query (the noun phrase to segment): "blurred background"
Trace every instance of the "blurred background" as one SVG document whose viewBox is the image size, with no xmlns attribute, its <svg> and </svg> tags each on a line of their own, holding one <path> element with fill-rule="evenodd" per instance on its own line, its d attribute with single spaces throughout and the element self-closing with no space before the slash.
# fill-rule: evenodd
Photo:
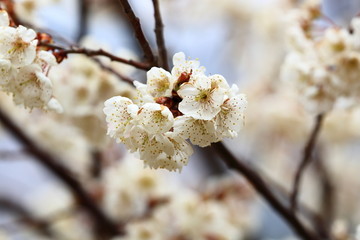
<svg viewBox="0 0 360 240">
<path fill-rule="evenodd" d="M 109 215 L 120 222 L 130 221 L 145 211 L 141 205 L 151 197 L 142 188 L 134 185 L 142 176 L 148 176 L 155 185 L 152 189 L 156 196 L 195 196 L 200 199 L 221 189 L 229 189 L 229 202 L 219 201 L 226 206 L 225 213 L 236 212 L 239 216 L 231 218 L 240 233 L 234 233 L 229 224 L 211 222 L 210 226 L 221 226 L 234 234 L 227 239 L 296 239 L 295 235 L 283 221 L 251 188 L 244 180 L 226 169 L 210 148 L 203 149 L 197 148 L 188 165 L 180 173 L 170 173 L 165 170 L 143 170 L 142 165 L 121 146 L 114 143 L 106 136 L 106 126 L 102 112 L 103 101 L 114 95 L 133 96 L 133 89 L 85 57 L 77 55 L 71 57 L 52 69 L 49 74 L 54 84 L 54 93 L 64 108 L 64 115 L 25 110 L 13 104 L 10 96 L 0 92 L 0 105 L 36 142 L 56 156 L 62 164 L 69 168 Z M 160 4 L 165 28 L 165 38 L 170 63 L 174 53 L 182 51 L 191 59 L 198 59 L 207 70 L 207 74 L 221 74 L 231 83 L 237 84 L 242 92 L 247 95 L 249 104 L 246 114 L 246 124 L 238 139 L 225 141 L 233 152 L 248 159 L 256 166 L 269 182 L 273 182 L 285 192 L 291 189 L 293 177 L 301 156 L 301 151 L 313 125 L 313 115 L 307 113 L 299 102 L 295 92 L 280 80 L 280 69 L 287 51 L 286 44 L 287 15 L 294 9 L 301 7 L 302 1 L 286 0 L 260 0 L 256 1 L 238 0 L 161 0 Z M 27 154 L 27 150 L 17 143 L 4 128 L 0 128 L 0 239 L 97 239 L 92 236 L 89 220 L 77 207 L 70 193 L 51 173 Z M 333 111 L 327 116 L 316 153 L 317 161 L 308 168 L 301 186 L 300 199 L 308 208 L 323 215 L 329 227 L 339 239 L 353 239 L 356 226 L 360 223 L 360 180 L 359 176 L 360 110 L 355 108 L 350 111 L 341 110 Z M 17 0 L 16 11 L 23 21 L 51 34 L 55 41 L 63 45 L 78 44 L 94 49 L 103 48 L 119 56 L 141 60 L 142 54 L 117 0 Z M 360 0 L 326 0 L 321 2 L 322 12 L 339 26 L 348 27 L 351 19 L 360 12 Z M 155 49 L 154 23 L 152 1 L 132 0 L 130 2 L 141 21 L 146 36 Z M 145 72 L 117 63 L 112 63 L 102 60 L 117 71 L 141 82 L 146 82 Z M 47 236 L 42 233 L 42 227 L 24 220 L 21 212 L 12 210 L 12 204 L 23 207 L 26 212 L 37 219 L 45 219 L 53 235 Z M 96 173 L 95 162 L 101 161 L 101 173 Z M 167 238 L 141 237 L 131 239 L 165 239 Z M 195 239 L 212 239 L 189 234 Z M 128 194 L 128 202 L 121 198 L 122 194 Z M 128 159 L 136 163 L 132 167 Z M 166 219 L 164 212 L 159 218 Z M 186 223 L 191 216 L 184 217 Z M 172 238 L 180 240 L 189 238 Z"/>
</svg>

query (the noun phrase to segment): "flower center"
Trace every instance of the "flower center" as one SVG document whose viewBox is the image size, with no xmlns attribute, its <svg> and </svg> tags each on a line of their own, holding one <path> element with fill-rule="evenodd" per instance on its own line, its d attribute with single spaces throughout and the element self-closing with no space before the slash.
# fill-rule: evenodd
<svg viewBox="0 0 360 240">
<path fill-rule="evenodd" d="M 18 38 L 13 44 L 13 48 L 12 48 L 7 52 L 10 54 L 14 53 L 15 52 L 20 51 L 20 52 L 25 50 L 30 44 L 24 41 L 20 38 Z"/>
<path fill-rule="evenodd" d="M 195 98 L 196 101 L 203 102 L 207 102 L 209 100 L 210 96 L 210 94 L 208 90 L 204 90 L 200 92 Z"/>
</svg>

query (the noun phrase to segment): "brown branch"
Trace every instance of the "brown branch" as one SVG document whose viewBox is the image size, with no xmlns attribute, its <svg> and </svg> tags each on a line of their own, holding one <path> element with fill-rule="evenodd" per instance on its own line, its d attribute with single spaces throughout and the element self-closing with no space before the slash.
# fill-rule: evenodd
<svg viewBox="0 0 360 240">
<path fill-rule="evenodd" d="M 136 16 L 128 1 L 129 0 L 119 0 L 120 3 L 132 27 L 135 33 L 135 36 L 144 54 L 144 59 L 148 62 L 152 64 L 155 62 L 155 58 L 153 54 L 149 43 L 146 38 L 141 26 L 139 18 L 137 17 Z"/>
<path fill-rule="evenodd" d="M 79 48 L 77 49 L 73 48 L 75 49 L 71 49 L 59 50 L 64 54 L 83 54 L 87 56 L 93 57 L 94 56 L 104 56 L 109 58 L 110 60 L 123 63 L 144 70 L 148 70 L 151 68 L 149 64 L 139 62 L 132 60 L 125 59 L 114 55 L 101 49 L 97 50 L 92 50 L 84 48 Z"/>
<path fill-rule="evenodd" d="M 323 225 L 326 230 L 330 229 L 334 219 L 336 202 L 335 193 L 335 186 L 332 180 L 332 178 L 324 161 L 318 153 L 315 163 L 315 170 L 317 175 L 319 175 L 320 184 L 320 188 L 321 218 L 323 221 Z"/>
<path fill-rule="evenodd" d="M 79 181 L 70 174 L 68 170 L 64 167 L 49 153 L 35 144 L 17 125 L 13 123 L 11 119 L 0 108 L 0 121 L 5 128 L 22 144 L 28 149 L 29 154 L 33 156 L 35 160 L 39 162 L 51 172 L 65 185 L 66 185 L 71 192 L 76 198 L 82 207 L 87 210 L 88 214 L 91 215 L 98 228 L 102 231 L 104 235 L 111 237 L 112 236 L 124 234 L 123 226 L 121 225 L 117 226 L 109 217 L 105 215 L 101 209 L 95 204 L 93 200 L 90 196 L 85 190 Z"/>
<path fill-rule="evenodd" d="M 88 48 L 75 47 L 68 49 L 56 45 L 44 43 L 39 43 L 38 46 L 45 47 L 46 47 L 52 50 L 57 50 L 57 53 L 62 54 L 66 56 L 69 54 L 83 54 L 90 57 L 99 56 L 103 56 L 108 58 L 112 61 L 118 62 L 133 66 L 133 67 L 144 70 L 148 71 L 151 67 L 151 65 L 149 64 L 136 61 L 130 59 L 130 60 L 116 56 L 102 49 L 95 50 L 87 49 Z"/>
<path fill-rule="evenodd" d="M 297 208 L 297 199 L 299 191 L 300 184 L 302 176 L 306 167 L 311 161 L 312 157 L 311 156 L 315 147 L 316 141 L 320 131 L 323 122 L 324 116 L 324 114 L 320 114 L 318 115 L 317 115 L 315 124 L 303 150 L 303 156 L 299 166 L 295 174 L 292 193 L 290 197 L 290 202 L 292 211 L 295 213 Z"/>
<path fill-rule="evenodd" d="M 316 226 L 315 228 L 318 233 L 322 238 L 322 239 L 326 239 L 330 240 L 331 238 L 329 235 L 329 230 L 326 226 L 326 224 L 327 220 L 323 218 L 320 214 L 316 212 L 303 202 L 298 202 L 299 213 L 301 213 L 311 221 L 312 221 L 313 225 Z M 259 174 L 264 177 L 264 180 L 278 192 L 280 193 L 283 198 L 289 199 L 289 194 L 287 190 L 284 187 L 273 181 L 262 173 L 258 171 Z"/>
<path fill-rule="evenodd" d="M 164 28 L 162 20 L 160 11 L 159 2 L 158 0 L 152 0 L 154 8 L 155 28 L 156 41 L 158 49 L 158 54 L 159 56 L 158 61 L 158 65 L 165 69 L 165 70 L 169 71 L 169 66 L 167 56 L 167 51 L 165 43 L 164 36 L 163 28 Z"/>
<path fill-rule="evenodd" d="M 123 81 L 124 81 L 132 85 L 133 85 L 134 80 L 122 74 L 110 67 L 103 64 L 100 60 L 95 57 L 90 56 L 85 54 L 85 55 L 89 57 L 94 61 L 104 70 L 114 75 Z M 44 43 L 39 43 L 38 45 L 40 46 L 49 48 L 51 50 L 59 50 L 55 53 L 61 54 L 59 55 L 63 56 L 67 54 L 63 52 L 67 50 L 63 47 L 52 44 Z M 92 50 L 85 49 L 85 52 L 88 52 Z M 130 62 L 134 62 L 136 61 L 129 60 L 125 60 Z M 81 49 L 80 47 L 76 47 L 76 49 Z"/>
<path fill-rule="evenodd" d="M 257 191 L 273 208 L 281 217 L 285 219 L 292 229 L 301 237 L 306 240 L 318 240 L 319 238 L 311 231 L 307 229 L 292 211 L 285 206 L 280 201 L 272 192 L 269 187 L 262 178 L 256 171 L 249 167 L 238 159 L 220 142 L 219 142 L 212 145 L 212 146 L 216 151 L 217 153 L 227 165 L 228 167 L 237 171 L 242 174 Z"/>
</svg>

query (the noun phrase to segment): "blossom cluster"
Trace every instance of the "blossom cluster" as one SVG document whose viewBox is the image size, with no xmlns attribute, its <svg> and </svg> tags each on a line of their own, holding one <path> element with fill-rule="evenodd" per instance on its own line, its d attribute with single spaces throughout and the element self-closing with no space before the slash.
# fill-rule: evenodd
<svg viewBox="0 0 360 240">
<path fill-rule="evenodd" d="M 220 141 L 225 137 L 235 138 L 243 125 L 244 111 L 247 104 L 245 94 L 238 94 L 238 88 L 234 85 L 230 88 L 224 77 L 218 74 L 209 76 L 205 75 L 205 68 L 200 66 L 199 62 L 195 60 L 186 60 L 183 52 L 174 55 L 173 60 L 174 66 L 170 73 L 161 68 L 154 67 L 147 72 L 147 84 L 135 82 L 138 93 L 135 103 L 128 98 L 119 96 L 113 97 L 106 101 L 104 111 L 108 125 L 108 134 L 112 137 L 123 143 L 133 152 L 138 152 L 146 165 L 152 168 L 165 168 L 169 170 L 181 170 L 182 166 L 186 165 L 193 150 L 186 140 L 190 139 L 191 143 L 203 147 L 208 146 L 212 143 Z"/>
<path fill-rule="evenodd" d="M 189 187 L 173 180 L 167 172 L 156 172 L 143 168 L 140 160 L 128 155 L 120 161 L 116 162 L 103 173 L 105 177 L 102 186 L 104 186 L 102 203 L 105 210 L 115 221 L 126 222 L 126 235 L 113 238 L 112 240 L 139 240 L 152 239 L 156 240 L 167 239 L 225 239 L 230 240 L 243 239 L 254 230 L 254 224 L 257 220 L 256 215 L 256 207 L 253 203 L 254 195 L 247 183 L 242 179 L 235 175 L 224 176 L 220 178 L 211 177 L 209 182 L 202 187 L 202 191 Z M 243 214 L 236 214 L 239 210 Z"/>
<path fill-rule="evenodd" d="M 225 176 L 209 177 L 206 183 L 201 184 L 201 188 L 187 185 L 182 181 L 177 181 L 174 176 L 165 171 L 159 172 L 143 168 L 142 161 L 130 154 L 126 154 L 120 158 L 106 157 L 110 164 L 103 168 L 102 177 L 99 181 L 86 181 L 88 191 L 92 193 L 102 210 L 116 223 L 125 223 L 125 235 L 114 236 L 110 240 L 139 240 L 190 239 L 202 240 L 217 239 L 235 240 L 244 239 L 248 236 L 252 236 L 257 228 L 256 224 L 260 220 L 257 215 L 258 208 L 256 204 L 254 193 L 248 183 L 238 175 L 229 174 Z M 94 240 L 98 238 L 93 229 L 93 224 L 83 212 L 76 210 L 76 199 L 58 183 L 48 182 L 24 196 L 25 206 L 30 208 L 34 217 L 47 223 L 48 228 L 53 236 L 57 236 L 61 239 L 79 239 Z M 55 238 L 42 236 L 40 231 L 35 231 L 31 228 L 26 228 L 16 234 L 29 240 L 49 240 Z M 12 232 L 0 229 L 0 240 L 13 239 Z"/>
<path fill-rule="evenodd" d="M 357 17 L 352 20 L 350 29 L 341 28 L 330 21 L 327 27 L 317 25 L 318 20 L 322 17 L 319 6 L 313 5 L 293 13 L 293 20 L 289 30 L 288 39 L 290 50 L 283 66 L 282 76 L 286 81 L 293 82 L 299 91 L 306 108 L 313 112 L 326 112 L 335 107 L 342 107 L 352 105 L 358 101 L 358 93 L 360 89 L 360 83 L 358 80 L 360 76 L 360 46 L 359 42 L 360 38 L 360 18 Z"/>
<path fill-rule="evenodd" d="M 0 12 L 0 86 L 2 90 L 13 95 L 14 102 L 27 108 L 42 108 L 60 111 L 61 107 L 56 99 L 52 96 L 52 83 L 46 75 L 50 67 L 56 65 L 56 58 L 49 52 L 36 49 L 38 43 L 36 31 L 22 26 L 14 27 L 10 25 L 9 17 L 6 11 L 2 10 Z"/>
</svg>

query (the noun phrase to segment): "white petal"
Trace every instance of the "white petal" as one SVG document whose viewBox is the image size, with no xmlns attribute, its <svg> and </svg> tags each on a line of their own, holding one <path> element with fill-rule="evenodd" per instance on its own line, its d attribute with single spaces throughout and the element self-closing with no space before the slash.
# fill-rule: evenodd
<svg viewBox="0 0 360 240">
<path fill-rule="evenodd" d="M 189 138 L 192 143 L 201 147 L 209 146 L 211 143 L 219 141 L 219 137 L 215 130 L 215 125 L 214 121 L 197 120 L 190 117 L 182 116 L 176 118 L 174 124 L 174 133 L 175 133 L 184 138 Z"/>
<path fill-rule="evenodd" d="M 0 27 L 4 26 L 8 27 L 6 26 L 9 26 L 9 22 L 10 24 L 8 13 L 4 10 L 0 10 Z"/>
<path fill-rule="evenodd" d="M 223 104 L 221 112 L 217 115 L 216 120 L 216 124 L 217 130 L 222 136 L 226 137 L 230 137 L 232 138 L 237 137 L 238 132 L 240 131 L 244 124 L 244 112 L 247 106 L 246 95 L 240 94 L 233 97 L 228 100 Z"/>
<path fill-rule="evenodd" d="M 174 119 L 172 114 L 170 110 L 166 107 L 156 103 L 146 103 L 140 110 L 137 118 L 139 123 L 140 124 L 141 124 L 148 133 L 155 134 L 164 133 L 168 131 L 172 128 Z"/>
<path fill-rule="evenodd" d="M 155 67 L 152 67 L 147 73 L 147 92 L 149 93 L 154 97 L 156 97 L 171 96 L 171 92 L 173 87 L 173 82 L 171 74 L 163 69 Z"/>
<path fill-rule="evenodd" d="M 106 120 L 108 124 L 108 133 L 111 137 L 116 138 L 121 141 L 123 141 L 126 127 L 130 124 L 131 120 L 133 119 L 131 115 L 128 111 L 128 109 L 129 105 L 133 105 L 132 101 L 129 99 L 124 97 L 118 96 L 108 99 L 104 104 L 105 106 L 103 110 L 106 116 Z"/>
</svg>

